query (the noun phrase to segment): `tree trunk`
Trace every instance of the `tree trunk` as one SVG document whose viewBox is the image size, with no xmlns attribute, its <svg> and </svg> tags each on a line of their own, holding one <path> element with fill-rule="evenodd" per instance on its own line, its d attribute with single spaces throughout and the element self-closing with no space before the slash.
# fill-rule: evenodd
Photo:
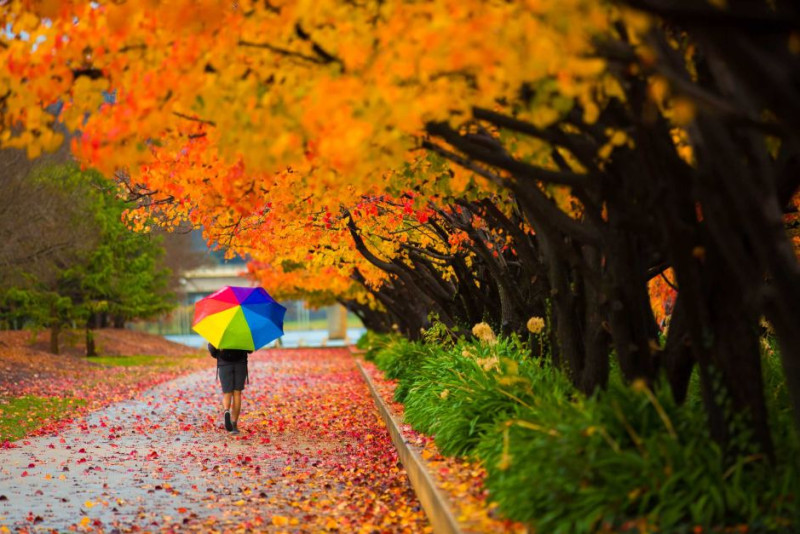
<svg viewBox="0 0 800 534">
<path fill-rule="evenodd" d="M 716 249 L 709 246 L 704 261 L 699 265 L 705 290 L 698 296 L 703 300 L 695 304 L 695 308 L 706 310 L 709 322 L 699 329 L 700 337 L 691 336 L 692 350 L 699 364 L 703 399 L 707 412 L 711 436 L 732 456 L 746 452 L 732 448 L 732 431 L 740 432 L 745 429 L 734 425 L 737 420 L 752 430 L 754 440 L 765 454 L 772 457 L 773 449 L 768 423 L 760 357 L 758 323 L 758 316 L 748 298 L 749 291 L 737 285 L 735 276 Z M 674 362 L 677 367 L 678 374 L 687 373 L 685 355 Z M 684 303 L 680 303 L 677 327 L 682 325 Z"/>
<path fill-rule="evenodd" d="M 603 327 L 603 320 L 605 307 L 602 303 L 603 294 L 591 284 L 584 284 L 585 303 L 584 308 L 584 329 L 583 342 L 585 354 L 583 370 L 580 377 L 580 390 L 590 393 L 599 388 L 605 388 L 607 384 L 610 370 L 610 339 L 608 331 Z M 588 265 L 592 268 L 599 268 L 599 258 L 596 250 L 587 246 L 584 250 L 584 256 Z"/>
<path fill-rule="evenodd" d="M 85 331 L 86 347 L 86 357 L 96 357 L 97 355 L 95 341 L 94 332 L 92 328 L 87 324 Z"/>
<path fill-rule="evenodd" d="M 673 397 L 681 405 L 686 399 L 692 372 L 696 361 L 692 351 L 683 296 L 679 293 L 676 298 L 668 329 L 666 345 L 662 354 L 661 364 L 665 371 L 669 382 Z"/>
<path fill-rule="evenodd" d="M 553 247 L 553 238 L 545 232 L 540 231 L 539 235 L 542 246 L 542 252 L 549 269 L 548 277 L 551 283 L 551 295 L 553 306 L 553 326 L 555 330 L 557 353 L 557 363 L 560 368 L 565 371 L 577 388 L 586 393 L 592 392 L 582 388 L 587 385 L 582 383 L 585 360 L 584 339 L 582 334 L 584 314 L 580 312 L 580 308 L 578 300 L 582 288 L 579 283 L 570 280 L 570 268 L 567 262 L 560 260 Z"/>
<path fill-rule="evenodd" d="M 60 354 L 59 345 L 59 338 L 61 330 L 61 324 L 56 320 L 51 323 L 50 330 L 50 352 L 53 354 Z"/>
</svg>

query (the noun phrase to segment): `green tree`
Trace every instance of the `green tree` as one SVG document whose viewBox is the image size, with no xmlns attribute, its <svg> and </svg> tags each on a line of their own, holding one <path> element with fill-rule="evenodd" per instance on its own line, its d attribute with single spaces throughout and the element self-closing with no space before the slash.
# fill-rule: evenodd
<svg viewBox="0 0 800 534">
<path fill-rule="evenodd" d="M 116 196 L 113 184 L 97 172 L 85 171 L 82 175 L 92 190 L 89 210 L 99 237 L 98 244 L 88 256 L 87 261 L 76 265 L 63 275 L 66 288 L 75 287 L 72 298 L 77 305 L 76 314 L 81 318 L 86 330 L 87 357 L 96 355 L 93 329 L 111 326 L 122 329 L 126 321 L 138 318 L 150 318 L 170 310 L 174 305 L 174 295 L 167 290 L 171 270 L 163 267 L 164 251 L 162 238 L 131 232 L 122 221 L 122 214 L 126 207 L 125 203 Z"/>
<path fill-rule="evenodd" d="M 28 180 L 50 195 L 69 198 L 71 202 L 60 205 L 69 221 L 73 221 L 81 247 L 75 247 L 67 259 L 59 258 L 56 276 L 45 277 L 29 271 L 16 280 L 24 280 L 4 289 L 0 303 L 0 313 L 8 324 L 19 325 L 23 322 L 50 329 L 50 351 L 59 353 L 59 333 L 66 326 L 86 328 L 87 355 L 95 355 L 93 329 L 108 326 L 123 327 L 126 321 L 137 318 L 150 318 L 174 307 L 174 295 L 167 290 L 170 270 L 163 266 L 164 253 L 162 239 L 132 232 L 120 220 L 126 204 L 115 195 L 114 184 L 95 171 L 82 171 L 73 165 L 60 165 L 39 169 Z"/>
</svg>

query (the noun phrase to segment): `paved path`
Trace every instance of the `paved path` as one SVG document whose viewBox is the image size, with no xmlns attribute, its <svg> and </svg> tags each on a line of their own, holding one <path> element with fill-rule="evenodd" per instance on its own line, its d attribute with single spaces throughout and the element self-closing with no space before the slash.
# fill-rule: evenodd
<svg viewBox="0 0 800 534">
<path fill-rule="evenodd" d="M 145 392 L 138 399 L 112 405 L 72 424 L 57 435 L 22 440 L 17 448 L 0 451 L 0 530 L 43 532 L 83 531 L 122 532 L 161 531 L 428 532 L 428 526 L 364 383 L 346 349 L 268 350 L 251 357 L 251 381 L 246 390 L 240 438 L 229 436 L 221 427 L 219 392 L 210 358 L 208 370 L 177 379 Z"/>
</svg>

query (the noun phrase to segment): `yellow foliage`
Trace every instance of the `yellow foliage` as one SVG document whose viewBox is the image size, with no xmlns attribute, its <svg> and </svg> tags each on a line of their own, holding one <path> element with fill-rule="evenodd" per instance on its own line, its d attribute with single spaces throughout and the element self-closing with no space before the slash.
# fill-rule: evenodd
<svg viewBox="0 0 800 534">
<path fill-rule="evenodd" d="M 32 3 L 12 2 L 6 9 L 14 31 L 28 31 L 31 42 L 4 36 L 0 56 L 7 67 L 0 75 L 0 93 L 8 94 L 0 138 L 2 146 L 26 147 L 30 156 L 54 149 L 63 141 L 46 106 L 61 101 L 60 123 L 82 135 L 73 141 L 73 151 L 84 165 L 93 165 L 108 175 L 119 173 L 152 194 L 149 207 L 132 210 L 125 215 L 131 226 L 144 232 L 155 222 L 172 228 L 182 222 L 205 228 L 207 238 L 253 258 L 253 274 L 268 286 L 335 296 L 353 292 L 350 276 L 356 267 L 371 288 L 387 282 L 386 274 L 366 263 L 354 249 L 341 209 L 346 206 L 365 235 L 394 235 L 396 240 L 368 239 L 368 245 L 380 258 L 396 258 L 403 240 L 447 254 L 461 249 L 468 237 L 457 233 L 446 245 L 419 228 L 424 208 L 414 199 L 407 214 L 400 208 L 378 213 L 351 210 L 373 195 L 416 189 L 422 198 L 451 195 L 472 198 L 496 192 L 497 186 L 472 172 L 419 156 L 419 138 L 429 121 L 451 121 L 455 127 L 469 120 L 473 106 L 496 109 L 499 101 L 514 102 L 523 84 L 537 88 L 537 96 L 519 116 L 541 127 L 552 125 L 578 102 L 588 123 L 595 122 L 609 98 L 623 96 L 621 87 L 592 53 L 597 37 L 611 33 L 616 20 L 632 27 L 635 34 L 645 33 L 651 21 L 635 11 L 614 9 L 590 0 L 531 0 L 524 2 L 487 2 L 483 0 L 444 0 L 436 2 L 313 0 L 290 2 L 226 2 L 222 0 L 75 3 L 42 1 Z M 519 156 L 552 169 L 548 146 L 529 140 L 514 139 Z M 576 217 L 582 210 L 564 187 L 551 192 L 561 208 Z M 608 152 L 628 142 L 623 132 L 609 133 Z M 676 99 L 675 122 L 690 116 Z M 561 154 L 576 172 L 585 172 L 572 155 Z M 506 237 L 493 236 L 498 247 L 509 244 Z"/>
</svg>

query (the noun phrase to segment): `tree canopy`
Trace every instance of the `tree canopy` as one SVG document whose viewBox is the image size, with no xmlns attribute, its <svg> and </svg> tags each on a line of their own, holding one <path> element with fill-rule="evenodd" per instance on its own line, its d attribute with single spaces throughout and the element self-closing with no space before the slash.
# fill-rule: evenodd
<svg viewBox="0 0 800 534">
<path fill-rule="evenodd" d="M 612 349 L 626 379 L 652 381 L 664 371 L 677 398 L 682 399 L 693 369 L 699 368 L 712 436 L 728 444 L 731 406 L 750 415 L 756 441 L 771 450 L 759 357 L 759 320 L 765 316 L 779 338 L 788 386 L 800 415 L 800 267 L 787 226 L 797 226 L 800 143 L 800 15 L 790 1 L 632 0 L 435 1 L 207 2 L 12 2 L 5 5 L 0 53 L 8 67 L 0 76 L 4 146 L 25 148 L 31 156 L 59 145 L 58 124 L 81 133 L 71 141 L 74 155 L 115 179 L 139 207 L 124 214 L 133 228 L 190 223 L 204 228 L 207 238 L 253 258 L 251 270 L 267 287 L 343 300 L 376 330 L 396 327 L 413 337 L 429 325 L 432 311 L 451 329 L 486 319 L 508 332 L 523 333 L 530 316 L 545 317 L 553 343 L 552 357 L 586 393 L 606 384 Z M 655 278 L 678 290 L 655 292 L 671 302 L 672 320 L 664 341 L 650 301 Z"/>
</svg>

